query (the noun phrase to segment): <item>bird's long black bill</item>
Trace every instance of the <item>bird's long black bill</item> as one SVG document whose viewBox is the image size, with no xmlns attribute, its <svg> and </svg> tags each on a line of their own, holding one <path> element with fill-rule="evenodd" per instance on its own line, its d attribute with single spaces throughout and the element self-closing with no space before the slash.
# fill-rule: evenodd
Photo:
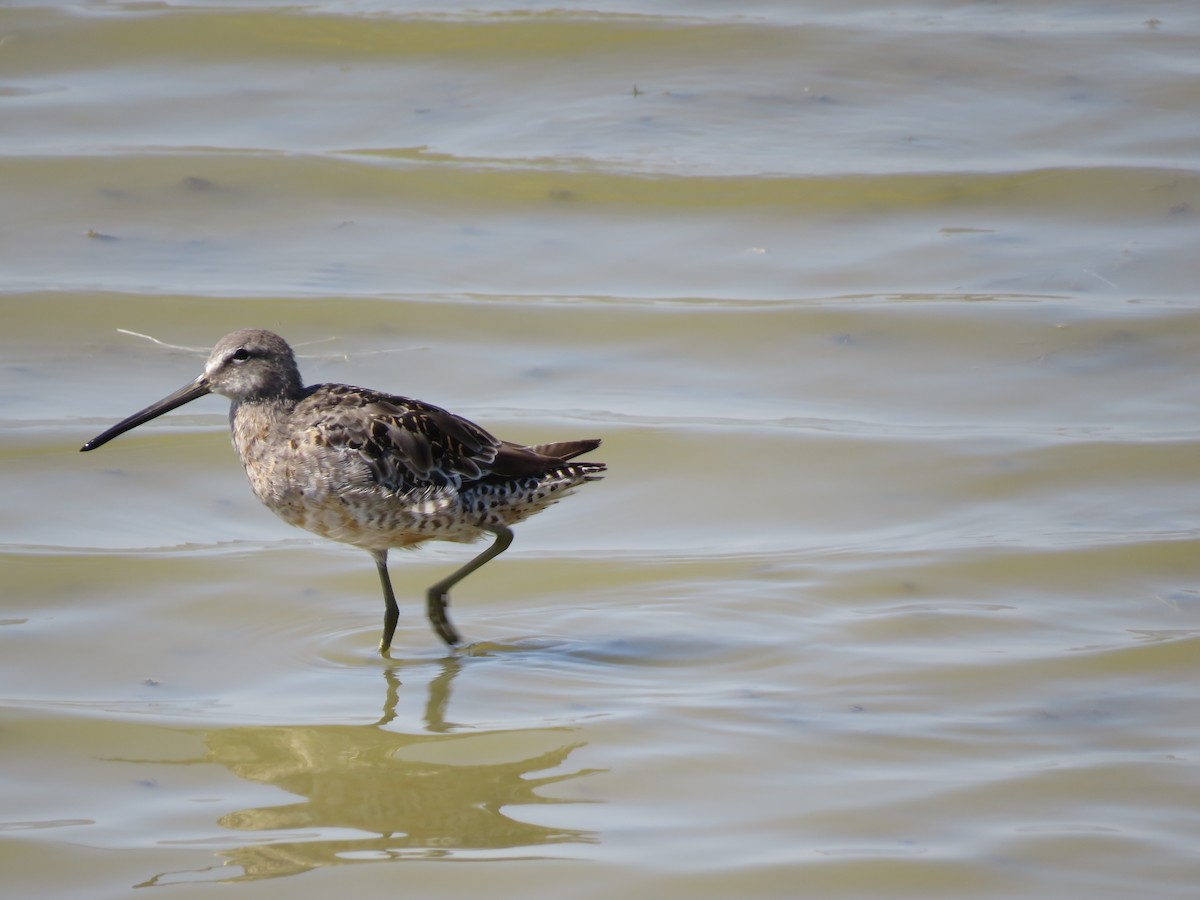
<svg viewBox="0 0 1200 900">
<path fill-rule="evenodd" d="M 119 435 L 211 392 L 204 375 L 196 380 L 140 411 L 123 420 L 81 446 L 81 451 L 88 451 L 96 449 Z"/>
</svg>

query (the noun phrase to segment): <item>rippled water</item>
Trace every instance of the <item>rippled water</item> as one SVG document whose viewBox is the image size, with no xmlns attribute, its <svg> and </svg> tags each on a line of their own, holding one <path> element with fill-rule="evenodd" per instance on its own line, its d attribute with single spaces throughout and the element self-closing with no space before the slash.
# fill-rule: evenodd
<svg viewBox="0 0 1200 900">
<path fill-rule="evenodd" d="M 7 889 L 30 897 L 127 896 L 143 885 L 206 897 L 224 880 L 267 895 L 486 892 L 543 897 L 1192 897 L 1199 877 L 1200 429 L 1197 425 L 1200 11 L 1191 2 L 663 3 L 632 4 L 10 4 L 0 9 L 0 296 L 7 324 L 0 336 L 0 566 L 0 866 Z M 375 656 L 382 606 L 369 557 L 289 529 L 255 503 L 228 445 L 223 402 L 203 399 L 87 456 L 83 440 L 192 378 L 217 337 L 248 324 L 278 330 L 296 345 L 308 380 L 360 383 L 444 404 L 514 441 L 602 436 L 610 476 L 520 527 L 514 548 L 456 589 L 453 617 L 472 645 L 448 658 L 421 616 L 421 592 L 473 552 L 447 544 L 393 556 L 403 612 L 391 664 Z"/>
</svg>

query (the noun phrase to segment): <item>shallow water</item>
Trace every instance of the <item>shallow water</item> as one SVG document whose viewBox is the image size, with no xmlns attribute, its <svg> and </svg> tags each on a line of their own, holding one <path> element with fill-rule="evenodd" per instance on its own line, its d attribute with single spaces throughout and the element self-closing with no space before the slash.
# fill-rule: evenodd
<svg viewBox="0 0 1200 900">
<path fill-rule="evenodd" d="M 370 4 L 10 5 L 0 10 L 0 304 L 0 492 L 0 748 L 0 866 L 10 890 L 43 897 L 126 896 L 147 885 L 198 898 L 230 880 L 262 895 L 489 892 L 542 897 L 1192 897 L 1197 879 L 1200 626 L 1197 232 L 1200 14 L 1191 3 L 663 3 L 626 4 Z M 601 436 L 610 476 L 520 527 L 513 549 L 456 588 L 451 616 L 472 644 L 449 658 L 421 617 L 421 592 L 473 551 L 447 544 L 393 556 L 403 613 L 390 663 L 375 656 L 382 606 L 369 557 L 286 528 L 253 500 L 228 444 L 223 401 L 206 398 L 83 456 L 81 442 L 192 378 L 217 337 L 249 324 L 279 330 L 297 347 L 307 379 L 365 384 L 446 405 L 514 441 Z"/>
</svg>

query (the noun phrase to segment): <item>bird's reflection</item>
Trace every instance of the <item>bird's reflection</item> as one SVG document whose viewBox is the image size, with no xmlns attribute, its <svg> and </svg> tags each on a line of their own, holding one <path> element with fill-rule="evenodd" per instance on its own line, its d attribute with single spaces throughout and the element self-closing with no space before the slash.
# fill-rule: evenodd
<svg viewBox="0 0 1200 900">
<path fill-rule="evenodd" d="M 453 726 L 446 721 L 445 714 L 449 704 L 451 684 L 462 667 L 462 659 L 456 655 L 443 660 L 439 674 L 432 679 L 428 687 L 428 694 L 424 717 L 425 730 L 435 734 L 447 733 Z M 387 688 L 382 716 L 377 724 L 383 726 L 391 723 L 395 718 L 401 683 L 397 666 L 390 666 L 383 671 Z"/>
<path fill-rule="evenodd" d="M 219 763 L 246 781 L 274 786 L 299 798 L 296 802 L 243 809 L 220 817 L 218 824 L 240 832 L 271 832 L 268 838 L 222 851 L 227 867 L 240 867 L 240 875 L 222 871 L 222 880 L 240 881 L 297 874 L 319 867 L 385 860 L 461 857 L 475 859 L 504 855 L 538 856 L 538 846 L 596 842 L 594 832 L 533 824 L 536 815 L 522 810 L 520 820 L 508 817 L 507 808 L 574 802 L 542 797 L 540 788 L 595 772 L 589 769 L 537 778 L 532 774 L 560 768 L 580 743 L 567 740 L 572 728 L 549 728 L 503 731 L 456 731 L 445 719 L 452 682 L 463 662 L 451 657 L 430 684 L 423 731 L 411 735 L 384 728 L 394 722 L 401 684 L 396 667 L 385 670 L 386 696 L 382 717 L 374 725 L 250 726 L 206 731 L 206 755 L 188 762 Z M 174 884 L 186 873 L 162 873 L 138 886 Z"/>
</svg>

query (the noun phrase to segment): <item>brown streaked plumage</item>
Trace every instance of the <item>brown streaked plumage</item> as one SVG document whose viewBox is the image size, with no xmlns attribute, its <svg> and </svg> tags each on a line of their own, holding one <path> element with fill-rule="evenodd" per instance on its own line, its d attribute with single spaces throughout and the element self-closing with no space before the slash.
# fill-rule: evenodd
<svg viewBox="0 0 1200 900">
<path fill-rule="evenodd" d="M 220 339 L 196 380 L 84 443 L 82 451 L 94 450 L 120 434 L 206 394 L 215 393 L 231 399 L 230 420 L 233 443 L 256 496 L 285 521 L 327 538 L 361 547 L 375 558 L 387 608 L 379 653 L 387 656 L 399 615 L 387 567 L 387 550 L 433 540 L 468 542 L 490 533 L 495 538 L 486 550 L 427 590 L 427 615 L 435 632 L 451 647 L 461 640 L 446 614 L 450 588 L 505 550 L 514 538 L 510 528 L 605 471 L 604 463 L 570 461 L 600 445 L 597 438 L 528 446 L 502 441 L 468 420 L 421 401 L 341 384 L 303 385 L 291 347 L 277 334 L 246 328 Z"/>
</svg>

